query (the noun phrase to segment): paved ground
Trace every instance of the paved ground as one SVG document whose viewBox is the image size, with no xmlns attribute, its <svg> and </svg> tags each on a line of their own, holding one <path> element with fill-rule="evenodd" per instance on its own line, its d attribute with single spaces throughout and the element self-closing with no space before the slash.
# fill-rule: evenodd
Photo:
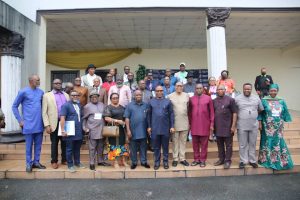
<svg viewBox="0 0 300 200">
<path fill-rule="evenodd" d="M 208 200 L 217 199 L 232 199 L 255 200 L 266 199 L 279 200 L 300 199 L 300 174 L 291 174 L 287 175 L 271 175 L 249 176 L 225 177 L 192 178 L 168 179 L 147 179 L 125 180 L 57 180 L 0 180 L 0 200 L 13 199 L 28 199 L 33 200 L 38 199 L 42 200 L 55 199 L 71 199 L 86 200 L 95 199 L 102 200 L 119 199 L 128 200 L 159 199 L 163 200 L 180 199 L 194 200 L 195 199 Z"/>
</svg>

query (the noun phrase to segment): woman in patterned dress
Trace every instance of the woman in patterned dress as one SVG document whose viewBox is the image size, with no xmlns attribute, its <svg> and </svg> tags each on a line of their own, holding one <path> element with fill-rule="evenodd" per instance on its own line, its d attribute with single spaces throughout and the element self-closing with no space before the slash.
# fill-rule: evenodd
<svg viewBox="0 0 300 200">
<path fill-rule="evenodd" d="M 288 110 L 287 106 L 284 100 L 277 96 L 279 89 L 278 84 L 271 84 L 269 91 L 269 96 L 267 96 L 262 99 L 262 103 L 264 107 L 264 111 L 259 115 L 258 119 L 260 123 L 261 135 L 260 147 L 259 152 L 258 163 L 266 168 L 270 168 L 276 170 L 280 170 L 289 169 L 293 168 L 293 162 L 287 146 L 283 137 L 284 127 L 284 122 L 291 122 L 291 117 Z"/>
</svg>

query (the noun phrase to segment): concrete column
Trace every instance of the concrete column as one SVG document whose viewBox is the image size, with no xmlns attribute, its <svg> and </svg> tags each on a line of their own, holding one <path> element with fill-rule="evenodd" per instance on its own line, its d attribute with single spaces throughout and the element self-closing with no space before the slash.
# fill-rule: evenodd
<svg viewBox="0 0 300 200">
<path fill-rule="evenodd" d="M 207 45 L 208 67 L 208 72 L 209 76 L 213 76 L 217 78 L 219 77 L 222 70 L 227 70 L 227 60 L 226 49 L 225 26 L 225 20 L 229 17 L 230 13 L 230 8 L 208 8 L 207 10 L 206 8 L 207 22 Z"/>
<path fill-rule="evenodd" d="M 19 130 L 19 125 L 12 112 L 12 105 L 17 94 L 21 87 L 21 75 L 22 59 L 18 57 L 10 56 L 1 56 L 1 108 L 3 112 L 5 115 L 6 127 L 3 131 L 14 131 Z"/>
<path fill-rule="evenodd" d="M 39 48 L 38 55 L 38 73 L 37 73 L 40 77 L 41 82 L 40 83 L 40 89 L 46 91 L 46 79 L 47 81 L 46 75 L 47 77 L 46 70 L 46 35 L 47 23 L 46 19 L 42 16 L 40 17 L 39 30 L 39 36 L 38 41 L 39 39 L 38 50 Z"/>
<path fill-rule="evenodd" d="M 6 126 L 4 130 L 6 132 L 12 131 L 16 131 L 20 129 L 19 125 L 12 112 L 12 105 L 14 100 L 18 93 L 21 88 L 21 77 L 22 79 L 21 70 L 22 64 L 24 56 L 24 37 L 17 33 L 11 32 L 12 31 L 1 30 L 0 44 L 1 44 L 0 54 L 1 58 L 1 108 L 5 116 Z"/>
</svg>

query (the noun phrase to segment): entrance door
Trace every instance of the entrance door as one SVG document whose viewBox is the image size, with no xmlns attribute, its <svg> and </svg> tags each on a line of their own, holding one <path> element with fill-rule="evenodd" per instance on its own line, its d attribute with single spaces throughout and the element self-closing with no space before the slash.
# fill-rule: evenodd
<svg viewBox="0 0 300 200">
<path fill-rule="evenodd" d="M 63 83 L 62 87 L 65 88 L 65 84 L 68 82 L 70 82 L 74 83 L 74 79 L 80 75 L 79 70 L 72 70 L 68 71 L 51 71 L 51 81 L 50 85 L 52 86 L 52 83 L 54 79 L 61 79 Z"/>
</svg>

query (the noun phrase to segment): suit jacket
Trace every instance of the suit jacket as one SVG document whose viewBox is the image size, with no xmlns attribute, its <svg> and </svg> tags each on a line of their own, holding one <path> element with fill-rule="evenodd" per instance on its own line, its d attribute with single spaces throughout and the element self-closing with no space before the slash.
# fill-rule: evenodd
<svg viewBox="0 0 300 200">
<path fill-rule="evenodd" d="M 106 105 L 107 105 L 108 97 L 106 90 L 107 89 L 105 89 L 101 87 L 100 86 L 100 90 L 98 92 L 100 96 L 99 97 L 99 102 L 101 102 Z M 90 94 L 92 91 L 96 91 L 96 88 L 94 87 L 89 87 L 88 90 L 88 102 L 90 102 Z"/>
<path fill-rule="evenodd" d="M 50 126 L 52 129 L 52 131 L 56 130 L 58 121 L 58 115 L 56 102 L 55 97 L 52 91 L 50 92 L 48 92 L 43 95 L 42 108 L 42 115 L 44 126 L 45 127 Z M 63 92 L 64 96 L 65 96 L 67 101 L 69 101 L 69 96 L 67 93 Z"/>
<path fill-rule="evenodd" d="M 269 75 L 264 75 L 266 76 L 259 75 L 258 77 L 257 75 L 254 86 L 256 91 L 261 91 L 265 89 L 268 89 L 268 87 L 264 82 L 264 81 L 267 77 L 270 81 L 270 85 L 273 84 L 273 81 L 271 76 Z"/>
<path fill-rule="evenodd" d="M 155 91 L 155 88 L 159 85 L 160 85 L 158 80 L 147 80 L 146 83 L 146 89 L 150 91 Z"/>
</svg>

